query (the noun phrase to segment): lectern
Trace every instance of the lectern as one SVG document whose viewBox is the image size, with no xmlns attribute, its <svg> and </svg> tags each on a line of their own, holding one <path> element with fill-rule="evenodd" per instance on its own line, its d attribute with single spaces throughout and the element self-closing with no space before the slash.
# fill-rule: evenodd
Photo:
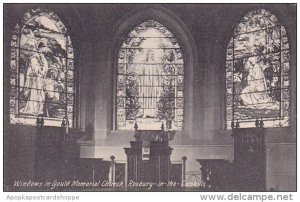
<svg viewBox="0 0 300 202">
<path fill-rule="evenodd" d="M 125 148 L 125 152 L 127 156 L 127 161 L 128 181 L 140 182 L 142 181 L 160 183 L 158 182 L 163 182 L 167 183 L 169 181 L 171 164 L 170 159 L 172 149 L 169 145 L 169 140 L 173 139 L 175 133 L 174 131 L 154 130 L 135 130 L 135 141 L 130 141 L 130 148 Z"/>
</svg>

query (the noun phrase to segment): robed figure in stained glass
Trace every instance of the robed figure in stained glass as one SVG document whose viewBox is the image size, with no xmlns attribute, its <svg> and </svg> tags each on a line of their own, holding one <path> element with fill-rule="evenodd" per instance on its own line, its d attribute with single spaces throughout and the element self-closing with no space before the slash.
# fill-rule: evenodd
<svg viewBox="0 0 300 202">
<path fill-rule="evenodd" d="M 268 89 L 266 79 L 264 74 L 264 70 L 268 67 L 265 63 L 264 65 L 262 60 L 260 60 L 256 55 L 255 57 L 251 57 L 246 61 L 245 66 L 245 70 L 248 71 L 247 82 L 248 85 L 242 90 L 240 97 L 244 105 L 249 108 L 257 109 L 261 108 L 262 109 L 275 109 L 279 107 L 279 104 L 270 97 L 268 93 Z"/>
<path fill-rule="evenodd" d="M 44 54 L 51 50 L 47 47 L 47 40 L 39 40 L 37 47 L 37 52 L 33 54 L 29 61 L 24 87 L 24 92 L 23 90 L 24 95 L 27 99 L 25 107 L 20 110 L 21 113 L 38 115 L 43 113 L 44 109 L 45 95 L 44 89 L 45 85 L 45 78 L 49 68 L 48 62 Z"/>
<path fill-rule="evenodd" d="M 157 109 L 156 109 L 158 98 L 155 98 L 160 96 L 162 90 L 161 83 L 161 78 L 159 75 L 161 74 L 161 70 L 162 68 L 160 64 L 156 64 L 158 63 L 158 56 L 154 54 L 153 50 L 149 50 L 145 51 L 146 53 L 140 55 L 143 56 L 142 59 L 143 64 L 139 66 L 136 70 L 136 71 L 138 75 L 137 80 L 139 88 L 139 97 L 141 105 L 141 108 L 138 116 L 140 116 L 144 118 L 148 118 L 149 117 L 153 118 L 157 116 Z"/>
</svg>

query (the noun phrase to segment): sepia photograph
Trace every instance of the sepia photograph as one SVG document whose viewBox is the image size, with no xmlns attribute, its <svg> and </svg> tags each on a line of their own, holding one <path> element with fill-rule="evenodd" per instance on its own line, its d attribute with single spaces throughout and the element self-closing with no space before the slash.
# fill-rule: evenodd
<svg viewBox="0 0 300 202">
<path fill-rule="evenodd" d="M 245 192 L 297 192 L 297 3 L 287 3 L 150 3 L 3 3 L 3 187 L 3 192 Z"/>
</svg>

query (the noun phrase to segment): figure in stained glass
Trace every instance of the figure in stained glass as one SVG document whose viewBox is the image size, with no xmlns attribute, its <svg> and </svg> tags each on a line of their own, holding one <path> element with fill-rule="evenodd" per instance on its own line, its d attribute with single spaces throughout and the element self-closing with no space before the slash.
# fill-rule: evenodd
<svg viewBox="0 0 300 202">
<path fill-rule="evenodd" d="M 248 72 L 247 81 L 247 85 L 241 92 L 240 98 L 245 106 L 254 109 L 264 108 L 265 109 L 277 109 L 279 108 L 279 104 L 270 97 L 268 93 L 268 89 L 266 79 L 264 73 L 264 72 L 267 68 L 267 65 L 263 64 L 263 61 L 259 61 L 259 57 L 250 57 L 245 64 L 245 68 Z"/>
<path fill-rule="evenodd" d="M 51 50 L 47 47 L 47 41 L 43 39 L 38 41 L 37 50 L 29 60 L 30 60 L 27 70 L 26 76 L 23 93 L 25 98 L 27 98 L 27 100 L 24 108 L 20 109 L 21 113 L 37 115 L 43 114 L 44 110 L 45 94 L 44 87 L 45 89 L 45 78 L 48 71 L 49 67 L 48 61 L 46 59 L 44 54 Z"/>
</svg>

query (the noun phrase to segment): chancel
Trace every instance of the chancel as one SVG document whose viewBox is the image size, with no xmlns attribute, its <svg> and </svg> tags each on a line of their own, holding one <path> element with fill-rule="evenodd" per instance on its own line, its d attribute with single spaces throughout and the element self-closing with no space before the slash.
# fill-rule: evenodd
<svg viewBox="0 0 300 202">
<path fill-rule="evenodd" d="M 4 191 L 296 191 L 296 13 L 296 4 L 98 4 L 4 4 L 4 61 L 3 68 L 4 78 Z"/>
</svg>

